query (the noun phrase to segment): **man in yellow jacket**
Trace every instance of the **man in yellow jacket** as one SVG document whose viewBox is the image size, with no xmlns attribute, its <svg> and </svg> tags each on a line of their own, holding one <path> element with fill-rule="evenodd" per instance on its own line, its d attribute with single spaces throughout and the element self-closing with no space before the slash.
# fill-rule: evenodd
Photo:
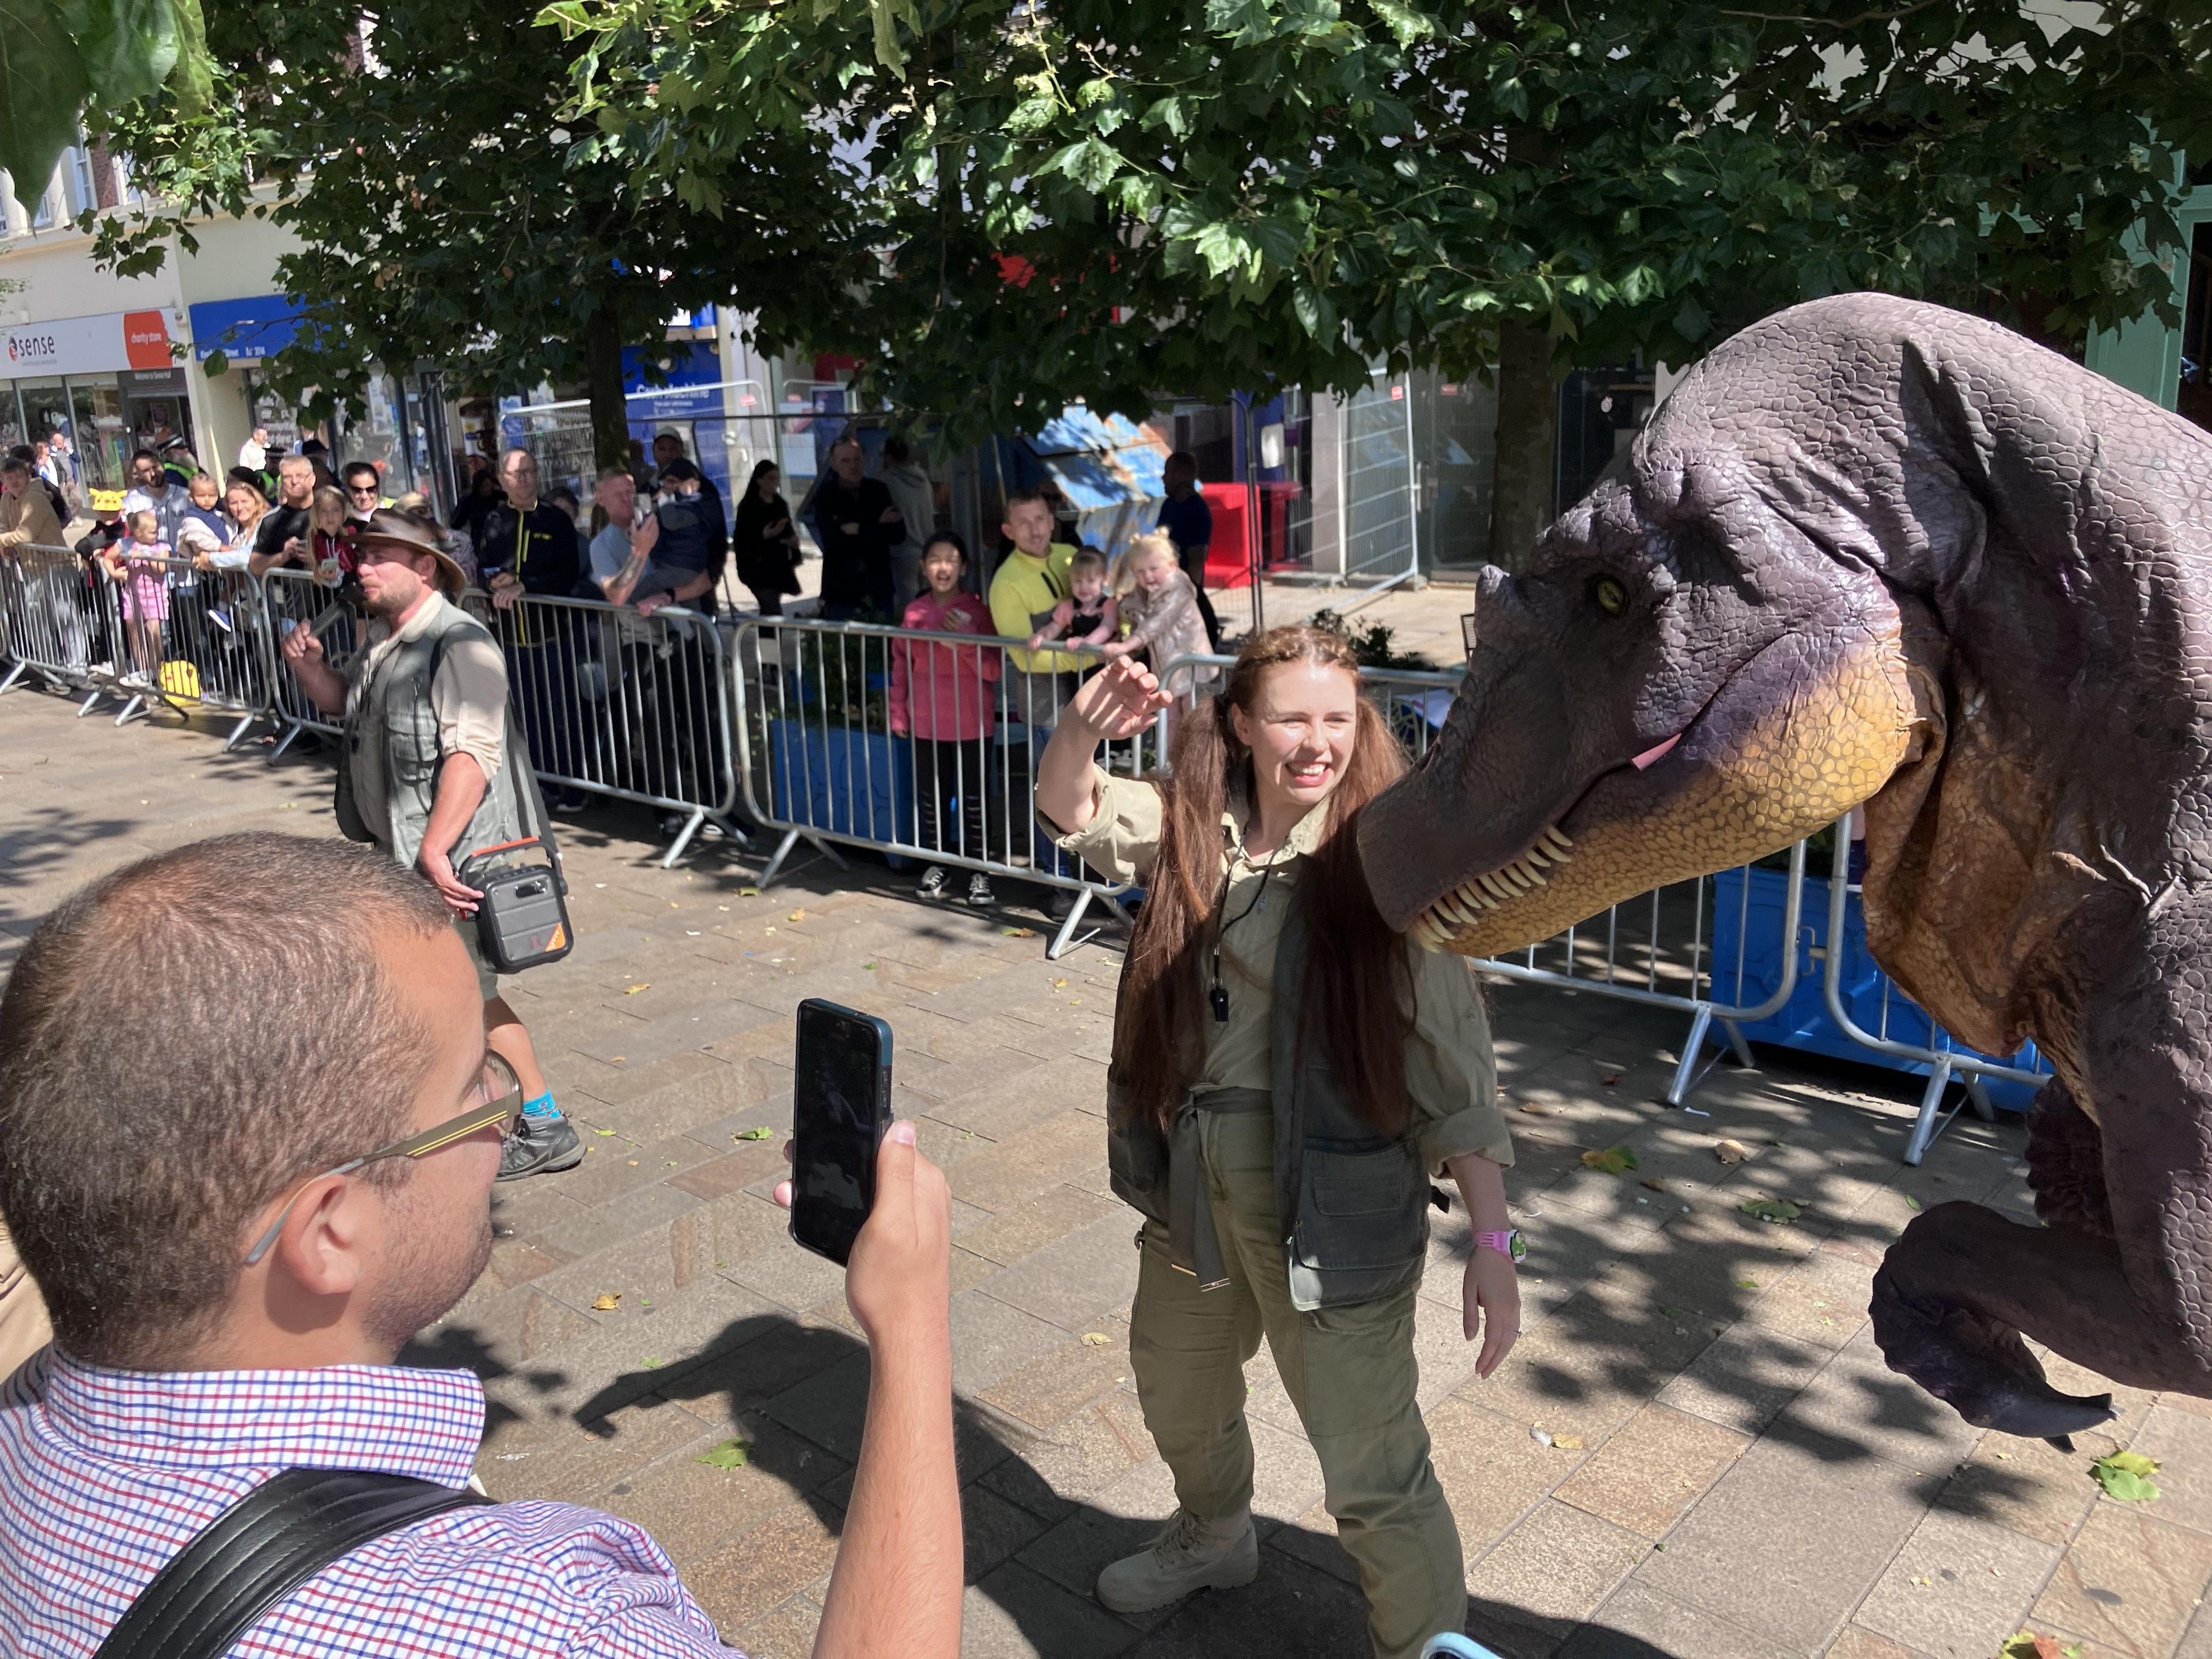
<svg viewBox="0 0 2212 1659">
<path fill-rule="evenodd" d="M 1056 873 L 1062 867 L 1056 848 L 1037 830 L 1031 799 L 1035 759 L 1042 751 L 1062 707 L 1073 697 L 1085 659 L 1070 652 L 1008 647 L 1001 691 L 1009 720 L 1021 721 L 1030 749 L 1026 761 L 1007 769 L 1009 861 Z M 988 599 L 994 629 L 1001 637 L 1026 640 L 1050 621 L 1054 607 L 1071 592 L 1069 568 L 1077 549 L 1051 540 L 1056 520 L 1041 494 L 1025 491 L 1006 501 L 1002 529 L 1015 545 L 991 580 Z M 1073 902 L 1070 889 L 1054 888 L 1048 909 L 1054 917 L 1064 916 Z"/>
</svg>

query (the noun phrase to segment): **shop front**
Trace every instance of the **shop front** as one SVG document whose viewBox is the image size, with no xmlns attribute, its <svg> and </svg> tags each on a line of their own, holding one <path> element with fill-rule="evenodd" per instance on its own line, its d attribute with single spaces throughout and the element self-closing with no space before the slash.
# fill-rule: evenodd
<svg viewBox="0 0 2212 1659">
<path fill-rule="evenodd" d="M 47 439 L 58 433 L 70 441 L 81 483 L 87 489 L 118 490 L 125 487 L 130 455 L 139 447 L 161 449 L 175 441 L 196 454 L 194 423 L 183 369 L 175 362 L 172 341 L 181 337 L 183 319 L 174 311 L 145 310 L 0 327 L 0 447 Z"/>
</svg>

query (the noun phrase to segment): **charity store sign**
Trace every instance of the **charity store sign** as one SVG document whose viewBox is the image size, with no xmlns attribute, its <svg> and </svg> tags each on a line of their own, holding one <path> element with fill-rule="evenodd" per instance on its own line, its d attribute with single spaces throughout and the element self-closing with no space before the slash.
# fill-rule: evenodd
<svg viewBox="0 0 2212 1659">
<path fill-rule="evenodd" d="M 9 325 L 0 329 L 0 380 L 48 375 L 93 374 L 129 370 L 165 370 L 173 367 L 172 318 L 170 313 L 153 309 Z"/>
</svg>

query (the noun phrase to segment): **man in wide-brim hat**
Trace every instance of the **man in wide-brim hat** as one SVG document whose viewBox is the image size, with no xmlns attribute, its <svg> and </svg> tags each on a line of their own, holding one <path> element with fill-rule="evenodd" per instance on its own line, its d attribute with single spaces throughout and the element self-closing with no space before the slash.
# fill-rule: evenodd
<svg viewBox="0 0 2212 1659">
<path fill-rule="evenodd" d="M 321 641 L 309 627 L 295 627 L 283 642 L 285 660 L 318 709 L 344 722 L 335 809 L 341 830 L 351 839 L 376 843 L 430 881 L 446 899 L 477 971 L 489 1046 L 514 1070 L 526 1098 L 522 1116 L 503 1147 L 500 1180 L 575 1167 L 584 1154 L 574 1128 L 556 1108 L 524 1025 L 499 992 L 496 975 L 480 950 L 474 916 L 480 894 L 456 872 L 472 851 L 511 845 L 527 836 L 521 792 L 532 787 L 526 742 L 507 720 L 507 673 L 502 653 L 484 624 L 454 603 L 468 585 L 435 523 L 398 508 L 379 509 L 353 528 L 356 568 L 369 621 L 359 648 L 342 672 L 327 662 Z"/>
</svg>

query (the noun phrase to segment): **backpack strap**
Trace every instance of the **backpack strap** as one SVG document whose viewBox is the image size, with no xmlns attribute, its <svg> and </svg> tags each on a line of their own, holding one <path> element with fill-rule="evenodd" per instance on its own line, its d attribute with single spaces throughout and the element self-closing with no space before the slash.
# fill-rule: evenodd
<svg viewBox="0 0 2212 1659">
<path fill-rule="evenodd" d="M 97 1651 L 94 1659 L 218 1659 L 257 1621 L 322 1570 L 368 1541 L 443 1511 L 494 1501 L 477 1493 L 403 1476 L 365 1471 L 291 1468 L 268 1480 L 225 1510 L 163 1567 L 134 1601 Z"/>
</svg>

